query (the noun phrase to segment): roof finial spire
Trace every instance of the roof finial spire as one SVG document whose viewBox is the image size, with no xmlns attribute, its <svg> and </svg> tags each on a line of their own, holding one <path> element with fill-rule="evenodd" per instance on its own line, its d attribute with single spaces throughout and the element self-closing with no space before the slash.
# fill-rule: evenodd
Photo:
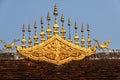
<svg viewBox="0 0 120 80">
<path fill-rule="evenodd" d="M 79 45 L 79 37 L 77 31 L 78 27 L 76 21 L 75 22 L 75 27 L 74 25 L 75 31 L 75 38 L 74 36 L 75 44 L 78 45 Z"/>
<path fill-rule="evenodd" d="M 53 13 L 55 17 L 55 20 L 53 28 L 54 28 L 54 35 L 58 34 L 57 35 L 60 33 L 59 32 L 58 30 L 59 28 L 57 21 L 57 19 L 58 11 L 56 3 L 54 7 L 54 12 Z"/>
<path fill-rule="evenodd" d="M 36 21 L 34 21 L 34 23 L 35 35 L 37 35 L 37 30 Z"/>
<path fill-rule="evenodd" d="M 87 39 L 88 44 L 88 48 L 92 47 L 91 46 L 91 42 L 90 35 L 90 28 L 89 24 L 87 24 L 87 28 L 88 34 L 88 41 Z"/>
<path fill-rule="evenodd" d="M 39 43 L 38 42 L 38 38 L 37 31 L 36 20 L 34 23 L 35 34 L 34 37 L 34 46 L 38 45 Z"/>
<path fill-rule="evenodd" d="M 48 11 L 47 20 L 50 21 L 51 20 L 50 17 L 50 13 Z"/>
<path fill-rule="evenodd" d="M 69 32 L 68 38 L 68 42 L 72 42 L 71 37 L 70 26 L 71 25 L 70 18 L 68 18 L 68 22 Z"/>
<path fill-rule="evenodd" d="M 62 24 L 64 21 L 64 15 L 62 13 L 61 20 Z"/>
<path fill-rule="evenodd" d="M 68 26 L 70 26 L 71 25 L 70 18 L 68 18 Z"/>
<path fill-rule="evenodd" d="M 41 42 L 44 42 L 45 41 L 45 37 L 44 39 L 45 35 L 43 24 L 43 20 L 41 16 L 41 33 L 40 34 L 41 38 Z"/>
<path fill-rule="evenodd" d="M 84 36 L 84 27 L 83 23 L 81 28 L 82 36 L 81 44 L 82 42 L 81 47 L 85 47 L 85 43 Z"/>
<path fill-rule="evenodd" d="M 48 27 L 46 33 L 47 31 L 47 39 L 51 38 L 51 33 L 52 31 L 50 27 L 50 15 L 49 11 L 47 17 L 48 23 Z"/>
<path fill-rule="evenodd" d="M 56 3 L 54 6 L 54 13 L 53 14 L 57 16 L 58 14 L 58 9 Z"/>
<path fill-rule="evenodd" d="M 36 23 L 36 21 L 34 21 L 34 28 L 36 29 L 37 28 Z"/>
<path fill-rule="evenodd" d="M 41 16 L 41 20 L 40 21 L 42 25 L 43 23 L 43 18 Z"/>
<path fill-rule="evenodd" d="M 22 42 L 22 48 L 26 48 L 26 41 L 24 33 L 25 33 L 25 25 L 23 23 L 22 32 L 23 32 L 22 39 L 21 44 Z"/>
<path fill-rule="evenodd" d="M 29 36 L 28 43 L 28 47 L 32 47 L 32 41 L 30 33 L 31 32 L 30 25 L 29 23 L 28 26 L 28 30 Z"/>
<path fill-rule="evenodd" d="M 78 27 L 76 21 L 75 22 L 75 26 L 74 27 L 76 31 Z"/>
<path fill-rule="evenodd" d="M 61 17 L 62 27 L 61 32 L 62 36 L 60 36 L 64 39 L 67 37 L 65 35 L 66 31 L 64 27 L 64 17 L 63 13 Z"/>
</svg>

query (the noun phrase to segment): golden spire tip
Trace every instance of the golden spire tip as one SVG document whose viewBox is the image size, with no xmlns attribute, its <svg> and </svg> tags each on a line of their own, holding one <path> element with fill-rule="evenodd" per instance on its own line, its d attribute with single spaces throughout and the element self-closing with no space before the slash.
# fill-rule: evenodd
<svg viewBox="0 0 120 80">
<path fill-rule="evenodd" d="M 43 18 L 41 16 L 41 20 L 40 21 L 42 25 L 43 23 Z"/>
<path fill-rule="evenodd" d="M 47 20 L 50 21 L 50 13 L 48 11 Z"/>
<path fill-rule="evenodd" d="M 29 23 L 28 26 L 28 32 L 31 32 L 30 25 Z"/>
<path fill-rule="evenodd" d="M 84 25 L 82 23 L 81 32 L 84 32 Z"/>
<path fill-rule="evenodd" d="M 87 31 L 90 31 L 90 26 L 91 25 L 87 24 Z"/>
<path fill-rule="evenodd" d="M 34 28 L 37 28 L 36 23 L 36 21 L 34 21 Z"/>
<path fill-rule="evenodd" d="M 75 24 L 74 28 L 77 29 L 77 27 L 78 29 L 77 24 L 75 20 Z"/>
<path fill-rule="evenodd" d="M 68 18 L 68 26 L 70 26 L 70 18 Z"/>
<path fill-rule="evenodd" d="M 54 6 L 54 14 L 53 12 L 54 15 L 58 15 L 58 11 L 56 3 Z"/>
<path fill-rule="evenodd" d="M 64 22 L 64 15 L 62 14 L 61 18 L 61 22 Z"/>
<path fill-rule="evenodd" d="M 25 25 L 23 23 L 22 32 L 25 32 Z"/>
</svg>

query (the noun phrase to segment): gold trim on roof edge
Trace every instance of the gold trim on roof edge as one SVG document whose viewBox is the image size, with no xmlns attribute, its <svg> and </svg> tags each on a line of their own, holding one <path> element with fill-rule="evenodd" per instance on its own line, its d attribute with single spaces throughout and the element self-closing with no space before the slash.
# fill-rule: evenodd
<svg viewBox="0 0 120 80">
<path fill-rule="evenodd" d="M 73 60 L 81 60 L 85 58 L 87 56 L 89 56 L 95 53 L 96 51 L 96 49 L 94 45 L 92 48 L 87 48 L 81 47 L 72 43 L 69 42 L 63 39 L 58 35 L 57 34 L 55 35 L 51 38 L 44 42 L 38 45 L 28 48 L 23 48 L 19 46 L 16 47 L 17 51 L 26 58 L 33 59 L 31 60 L 44 61 L 49 62 L 57 65 L 61 65 L 69 62 Z"/>
</svg>

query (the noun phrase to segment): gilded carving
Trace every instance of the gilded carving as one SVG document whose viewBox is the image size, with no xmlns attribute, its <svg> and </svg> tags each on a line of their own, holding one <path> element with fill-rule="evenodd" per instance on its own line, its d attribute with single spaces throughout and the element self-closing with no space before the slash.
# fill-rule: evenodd
<svg viewBox="0 0 120 80">
<path fill-rule="evenodd" d="M 104 44 L 102 44 L 98 41 L 100 40 L 93 39 L 97 44 L 98 45 L 98 49 L 103 51 L 104 53 L 104 49 L 107 49 L 109 51 L 110 50 L 109 43 L 111 43 L 111 40 L 106 40 Z"/>
<path fill-rule="evenodd" d="M 24 56 L 25 57 L 33 60 L 44 61 L 56 64 L 56 65 L 60 65 L 68 62 L 72 60 L 80 60 L 85 58 L 85 57 L 95 53 L 96 49 L 94 47 L 94 51 L 93 48 L 89 49 L 81 47 L 77 45 L 71 43 L 63 39 L 59 36 L 57 34 L 53 36 L 53 37 L 42 43 L 33 47 L 27 48 L 23 48 L 19 46 L 16 47 L 18 52 Z"/>
</svg>

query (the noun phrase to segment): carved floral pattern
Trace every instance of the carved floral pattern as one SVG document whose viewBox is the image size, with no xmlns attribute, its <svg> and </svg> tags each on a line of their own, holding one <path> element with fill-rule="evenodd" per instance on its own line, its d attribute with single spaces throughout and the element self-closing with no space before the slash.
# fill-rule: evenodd
<svg viewBox="0 0 120 80">
<path fill-rule="evenodd" d="M 33 47 L 29 48 L 22 48 L 18 46 L 17 47 L 18 52 L 24 56 L 26 58 L 33 59 L 31 60 L 45 61 L 53 63 L 59 65 L 66 63 L 72 60 L 80 60 L 85 58 L 87 56 L 91 56 L 89 55 L 94 54 L 95 51 L 93 51 L 90 49 L 83 48 L 81 47 L 66 41 L 67 40 L 63 40 L 60 36 L 56 35 L 54 35 L 53 37 L 42 43 Z"/>
</svg>

